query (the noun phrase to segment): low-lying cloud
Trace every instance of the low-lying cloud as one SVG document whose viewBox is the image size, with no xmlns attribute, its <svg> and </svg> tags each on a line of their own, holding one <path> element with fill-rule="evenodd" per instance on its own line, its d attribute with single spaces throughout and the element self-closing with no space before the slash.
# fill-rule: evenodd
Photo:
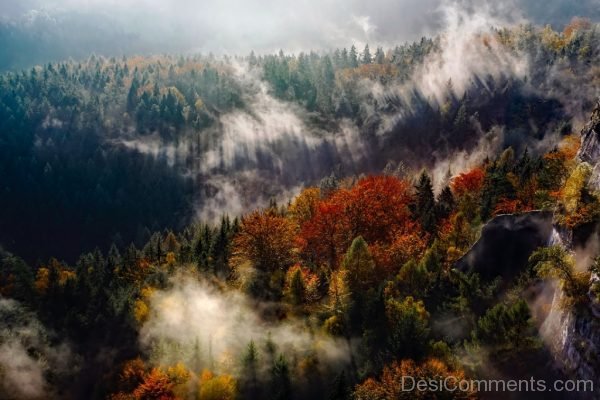
<svg viewBox="0 0 600 400">
<path fill-rule="evenodd" d="M 549 0 L 542 3 L 528 0 L 513 0 L 505 2 L 462 0 L 370 0 L 333 0 L 321 1 L 311 0 L 293 3 L 270 0 L 210 0 L 206 1 L 180 0 L 165 2 L 154 0 L 88 0 L 84 2 L 73 0 L 7 0 L 0 7 L 0 17 L 6 21 L 29 24 L 32 28 L 41 27 L 49 34 L 62 31 L 70 13 L 87 22 L 79 26 L 82 37 L 93 37 L 92 32 L 105 32 L 108 25 L 137 45 L 126 49 L 113 42 L 113 48 L 118 54 L 111 54 L 109 43 L 93 41 L 95 48 L 87 48 L 88 52 L 104 52 L 108 55 L 118 55 L 125 51 L 141 52 L 192 51 L 245 54 L 251 49 L 261 52 L 314 50 L 348 46 L 352 43 L 389 46 L 437 34 L 444 29 L 444 8 L 450 4 L 477 10 L 488 9 L 497 17 L 515 22 L 526 20 L 543 24 L 548 23 L 559 27 L 575 15 L 584 15 L 593 19 L 600 17 L 600 0 L 569 1 L 565 0 Z"/>
<path fill-rule="evenodd" d="M 348 365 L 350 355 L 348 344 L 344 341 L 327 336 L 309 322 L 291 319 L 280 320 L 276 318 L 266 321 L 264 316 L 273 305 L 253 301 L 240 292 L 230 290 L 224 291 L 190 277 L 180 276 L 173 279 L 171 288 L 153 294 L 150 301 L 150 317 L 140 330 L 140 343 L 150 354 L 150 359 L 160 365 L 169 365 L 183 359 L 189 368 L 211 368 L 217 372 L 235 374 L 239 371 L 241 359 L 249 343 L 253 341 L 259 351 L 264 348 L 268 340 L 275 344 L 277 353 L 282 353 L 290 360 L 298 360 L 308 356 L 316 356 L 323 367 Z M 171 351 L 175 347 L 179 351 Z M 172 349 L 166 351 L 160 349 Z"/>
<path fill-rule="evenodd" d="M 73 370 L 73 358 L 67 344 L 51 345 L 48 338 L 48 334 L 41 323 L 17 301 L 0 297 L 0 398 L 21 399 L 32 399 L 51 398 L 55 397 L 52 386 L 48 381 L 48 376 L 61 377 Z"/>
</svg>

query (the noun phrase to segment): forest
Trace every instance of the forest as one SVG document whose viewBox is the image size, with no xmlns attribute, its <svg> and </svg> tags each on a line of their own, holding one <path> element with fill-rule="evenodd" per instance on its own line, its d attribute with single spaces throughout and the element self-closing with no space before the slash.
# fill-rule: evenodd
<svg viewBox="0 0 600 400">
<path fill-rule="evenodd" d="M 553 367 L 552 349 L 540 329 L 553 304 L 545 289 L 561 287 L 561 309 L 584 314 L 600 299 L 600 258 L 587 247 L 600 219 L 600 197 L 594 160 L 582 160 L 581 128 L 600 134 L 600 106 L 596 106 L 600 81 L 600 24 L 576 17 L 561 31 L 529 24 L 491 30 L 465 38 L 460 44 L 471 62 L 469 69 L 453 64 L 454 42 L 442 35 L 386 49 L 353 46 L 328 52 L 257 54 L 242 56 L 184 55 L 101 57 L 52 63 L 0 74 L 0 399 L 353 399 L 357 400 L 506 398 L 474 389 L 428 393 L 401 390 L 403 376 L 431 379 L 568 379 L 570 374 Z M 549 213 L 557 235 L 572 235 L 573 248 L 545 242 L 509 273 L 456 268 L 484 235 L 485 225 L 504 216 Z M 586 353 L 599 372 L 597 352 Z"/>
</svg>

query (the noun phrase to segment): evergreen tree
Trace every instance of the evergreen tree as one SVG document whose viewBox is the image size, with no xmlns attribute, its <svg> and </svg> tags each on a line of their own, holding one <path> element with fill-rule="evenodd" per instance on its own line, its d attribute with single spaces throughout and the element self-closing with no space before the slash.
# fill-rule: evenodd
<svg viewBox="0 0 600 400">
<path fill-rule="evenodd" d="M 434 196 L 432 183 L 430 178 L 424 170 L 420 176 L 416 186 L 415 185 L 416 193 L 415 214 L 421 225 L 424 230 L 430 233 L 434 233 L 436 226 L 435 200 Z"/>
<path fill-rule="evenodd" d="M 367 290 L 377 281 L 375 263 L 369 250 L 367 244 L 363 238 L 360 236 L 354 239 L 345 256 L 341 267 L 348 271 L 348 279 L 351 291 L 357 294 Z"/>
<path fill-rule="evenodd" d="M 127 97 L 127 111 L 130 113 L 136 110 L 138 99 L 139 82 L 137 78 L 138 77 L 134 77 L 131 84 Z"/>
<path fill-rule="evenodd" d="M 376 50 L 375 57 L 375 62 L 380 65 L 385 63 L 385 54 L 382 48 L 380 47 L 379 46 Z"/>
<path fill-rule="evenodd" d="M 227 273 L 228 267 L 228 262 L 230 254 L 230 244 L 229 246 L 230 239 L 229 235 L 230 221 L 228 216 L 223 216 L 219 229 L 212 246 L 211 251 L 211 258 L 213 266 L 213 272 L 220 276 Z"/>
<path fill-rule="evenodd" d="M 298 268 L 293 274 L 290 282 L 290 286 L 289 293 L 292 304 L 297 305 L 302 304 L 304 301 L 306 293 L 306 289 L 302 274 L 301 268 Z"/>
<path fill-rule="evenodd" d="M 259 399 L 258 372 L 258 352 L 255 343 L 251 340 L 248 344 L 242 359 L 243 379 L 244 379 L 243 383 L 245 387 L 243 390 L 245 398 L 252 399 Z"/>
<path fill-rule="evenodd" d="M 331 386 L 330 391 L 328 396 L 328 400 L 347 400 L 349 397 L 349 386 L 346 378 L 345 371 L 342 371 L 338 374 L 337 374 Z"/>
<path fill-rule="evenodd" d="M 372 63 L 372 56 L 370 52 L 369 46 L 370 45 L 366 44 L 361 57 L 362 64 L 367 65 Z"/>
<path fill-rule="evenodd" d="M 443 219 L 449 217 L 452 212 L 455 208 L 455 202 L 454 197 L 451 190 L 449 186 L 445 186 L 440 193 L 436 205 L 436 216 L 438 220 Z"/>
<path fill-rule="evenodd" d="M 348 56 L 349 60 L 349 67 L 354 68 L 358 67 L 358 56 L 356 48 L 354 45 L 352 45 Z"/>
<path fill-rule="evenodd" d="M 291 384 L 289 366 L 284 354 L 280 354 L 271 368 L 271 398 L 274 400 L 288 400 L 292 398 Z"/>
<path fill-rule="evenodd" d="M 341 52 L 341 54 L 340 59 L 341 57 L 340 63 L 341 63 L 340 67 L 343 68 L 348 68 L 350 65 L 350 60 L 348 50 L 345 48 L 343 48 Z"/>
</svg>

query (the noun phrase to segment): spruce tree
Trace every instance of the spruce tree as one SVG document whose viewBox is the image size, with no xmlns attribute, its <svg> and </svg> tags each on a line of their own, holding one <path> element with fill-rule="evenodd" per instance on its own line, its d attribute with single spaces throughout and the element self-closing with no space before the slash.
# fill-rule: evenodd
<svg viewBox="0 0 600 400">
<path fill-rule="evenodd" d="M 415 214 L 421 225 L 424 230 L 431 233 L 435 232 L 436 224 L 435 201 L 432 183 L 430 178 L 424 170 L 420 176 L 416 188 L 416 195 Z"/>
<path fill-rule="evenodd" d="M 366 44 L 362 55 L 362 64 L 366 64 L 365 65 L 373 63 L 372 62 L 372 57 L 368 44 Z"/>
</svg>

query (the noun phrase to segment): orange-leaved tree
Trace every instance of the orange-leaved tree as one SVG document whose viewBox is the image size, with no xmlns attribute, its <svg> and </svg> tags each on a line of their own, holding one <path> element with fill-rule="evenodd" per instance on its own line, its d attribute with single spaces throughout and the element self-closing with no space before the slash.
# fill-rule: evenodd
<svg viewBox="0 0 600 400">
<path fill-rule="evenodd" d="M 303 257 L 318 264 L 325 264 L 332 268 L 339 266 L 342 258 L 354 238 L 361 236 L 370 245 L 383 251 L 401 235 L 409 232 L 421 235 L 421 229 L 411 218 L 409 206 L 412 200 L 410 183 L 391 176 L 371 176 L 361 179 L 353 188 L 336 190 L 330 197 L 319 202 L 313 217 L 301 226 L 298 243 Z"/>
<path fill-rule="evenodd" d="M 413 400 L 434 398 L 439 399 L 477 399 L 476 393 L 473 387 L 458 387 L 459 382 L 465 382 L 465 373 L 460 369 L 452 368 L 439 359 L 431 358 L 419 364 L 410 359 L 403 360 L 384 367 L 383 373 L 379 379 L 370 378 L 356 386 L 353 398 L 357 400 L 397 400 L 402 399 Z M 414 384 L 420 381 L 439 384 L 437 390 L 418 390 Z"/>
<path fill-rule="evenodd" d="M 233 266 L 246 262 L 250 262 L 254 268 L 264 271 L 285 270 L 293 264 L 295 259 L 294 246 L 294 238 L 295 234 L 293 226 L 290 220 L 275 213 L 270 210 L 264 211 L 255 211 L 245 216 L 242 220 L 240 230 L 233 240 Z"/>
<path fill-rule="evenodd" d="M 478 167 L 460 174 L 452 179 L 451 185 L 451 189 L 458 203 L 458 208 L 469 221 L 471 221 L 479 215 L 480 201 L 485 178 L 485 173 L 483 169 Z"/>
</svg>

